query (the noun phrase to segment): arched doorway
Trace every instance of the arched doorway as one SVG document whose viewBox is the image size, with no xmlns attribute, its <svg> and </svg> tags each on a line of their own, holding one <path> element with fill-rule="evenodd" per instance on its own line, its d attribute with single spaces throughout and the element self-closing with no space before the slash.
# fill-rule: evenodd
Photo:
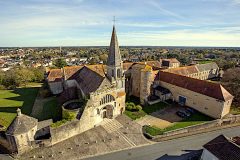
<svg viewBox="0 0 240 160">
<path fill-rule="evenodd" d="M 108 105 L 102 108 L 102 118 L 106 118 L 111 119 L 113 118 L 113 106 L 109 105 Z"/>
</svg>

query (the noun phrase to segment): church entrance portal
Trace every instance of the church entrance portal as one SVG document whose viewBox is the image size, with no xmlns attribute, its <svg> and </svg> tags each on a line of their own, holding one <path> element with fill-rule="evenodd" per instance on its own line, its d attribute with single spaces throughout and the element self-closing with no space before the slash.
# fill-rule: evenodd
<svg viewBox="0 0 240 160">
<path fill-rule="evenodd" d="M 113 107 L 110 105 L 105 106 L 102 110 L 103 110 L 102 113 L 102 117 L 105 118 L 112 119 L 113 117 Z"/>
</svg>

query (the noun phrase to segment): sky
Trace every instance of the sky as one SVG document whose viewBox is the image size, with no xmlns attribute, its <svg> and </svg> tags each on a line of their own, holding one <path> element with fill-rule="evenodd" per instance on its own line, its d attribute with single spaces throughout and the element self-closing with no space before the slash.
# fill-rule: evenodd
<svg viewBox="0 0 240 160">
<path fill-rule="evenodd" d="M 240 47 L 240 0 L 0 0 L 0 47 L 21 47 L 44 46 L 109 46 L 113 22 L 113 15 L 117 18 L 115 23 L 120 46 L 211 46 L 234 47 Z"/>
</svg>

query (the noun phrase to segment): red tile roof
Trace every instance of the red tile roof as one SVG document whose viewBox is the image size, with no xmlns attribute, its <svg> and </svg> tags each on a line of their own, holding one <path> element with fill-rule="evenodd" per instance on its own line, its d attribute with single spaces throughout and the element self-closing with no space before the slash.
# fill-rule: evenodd
<svg viewBox="0 0 240 160">
<path fill-rule="evenodd" d="M 130 62 L 125 62 L 127 63 L 123 63 L 123 68 L 124 70 L 128 70 L 134 63 Z"/>
<path fill-rule="evenodd" d="M 70 67 L 65 67 L 63 68 L 65 73 L 66 79 L 68 79 L 72 77 L 76 72 L 80 70 L 83 66 L 68 66 Z"/>
<path fill-rule="evenodd" d="M 48 80 L 50 82 L 54 82 L 61 81 L 63 74 L 61 69 L 52 69 L 49 71 Z"/>
<path fill-rule="evenodd" d="M 194 92 L 202 94 L 219 100 L 226 101 L 227 101 L 233 98 L 233 97 L 221 84 L 215 83 L 209 81 L 205 81 L 192 78 L 167 72 L 159 71 L 159 80 L 164 82 L 169 83 L 176 86 L 190 90 Z"/>
<path fill-rule="evenodd" d="M 171 63 L 181 63 L 175 58 L 170 58 L 168 59 L 160 59 L 163 61 L 169 61 Z"/>
</svg>

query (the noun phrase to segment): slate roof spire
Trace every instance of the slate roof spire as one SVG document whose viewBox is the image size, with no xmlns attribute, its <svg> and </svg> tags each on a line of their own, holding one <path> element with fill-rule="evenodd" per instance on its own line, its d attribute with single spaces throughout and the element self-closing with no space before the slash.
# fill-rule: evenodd
<svg viewBox="0 0 240 160">
<path fill-rule="evenodd" d="M 109 66 L 120 66 L 121 64 L 122 59 L 121 61 L 120 49 L 119 48 L 117 36 L 116 32 L 115 25 L 113 25 L 113 29 L 112 34 L 110 45 L 108 57 L 107 64 Z"/>
</svg>

